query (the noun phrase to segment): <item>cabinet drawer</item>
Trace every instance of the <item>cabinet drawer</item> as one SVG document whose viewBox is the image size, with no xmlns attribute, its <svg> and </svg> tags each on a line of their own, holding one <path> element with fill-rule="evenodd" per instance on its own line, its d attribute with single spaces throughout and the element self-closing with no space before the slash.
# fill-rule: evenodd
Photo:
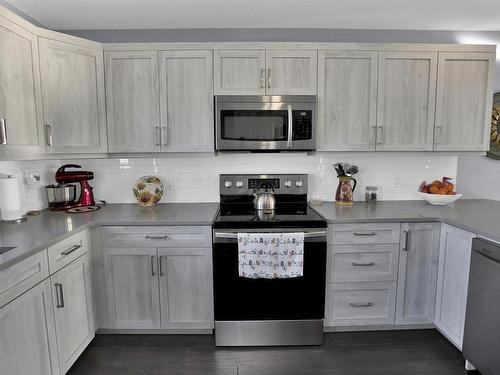
<svg viewBox="0 0 500 375">
<path fill-rule="evenodd" d="M 180 247 L 211 247 L 211 227 L 170 226 L 132 226 L 128 227 L 103 227 L 104 243 L 105 247 L 138 247 L 157 248 Z"/>
<path fill-rule="evenodd" d="M 400 229 L 400 223 L 369 223 L 367 224 L 337 224 L 329 228 L 329 242 L 335 244 L 365 244 L 388 243 L 399 243 Z"/>
<path fill-rule="evenodd" d="M 375 245 L 337 245 L 328 248 L 328 255 L 327 282 L 347 282 L 370 281 L 397 281 L 399 250 L 399 244 L 377 244 Z"/>
<path fill-rule="evenodd" d="M 50 274 L 54 273 L 82 255 L 88 251 L 89 247 L 89 236 L 88 231 L 83 231 L 62 241 L 48 248 L 48 254 Z"/>
<path fill-rule="evenodd" d="M 377 325 L 390 324 L 394 324 L 395 320 L 396 282 L 376 282 L 372 283 L 333 283 L 327 284 L 327 295 L 326 302 L 325 325 L 331 326 Z"/>
<path fill-rule="evenodd" d="M 3 306 L 18 296 L 31 288 L 49 276 L 47 253 L 46 249 L 36 254 L 13 265 L 1 271 L 0 272 L 0 307 Z"/>
</svg>

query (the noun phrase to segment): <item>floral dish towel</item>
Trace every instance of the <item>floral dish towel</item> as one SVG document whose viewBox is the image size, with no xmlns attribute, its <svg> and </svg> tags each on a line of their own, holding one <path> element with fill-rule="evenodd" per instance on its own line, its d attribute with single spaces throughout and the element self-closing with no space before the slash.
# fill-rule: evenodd
<svg viewBox="0 0 500 375">
<path fill-rule="evenodd" d="M 257 279 L 258 278 L 272 279 L 279 278 L 293 278 L 303 276 L 304 237 L 304 233 L 238 233 L 239 273 L 240 277 Z"/>
</svg>

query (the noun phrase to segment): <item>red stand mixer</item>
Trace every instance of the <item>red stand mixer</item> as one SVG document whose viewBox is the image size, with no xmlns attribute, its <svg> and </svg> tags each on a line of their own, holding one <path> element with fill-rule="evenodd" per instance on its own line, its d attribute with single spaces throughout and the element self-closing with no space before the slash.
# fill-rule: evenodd
<svg viewBox="0 0 500 375">
<path fill-rule="evenodd" d="M 87 212 L 99 209 L 100 207 L 95 205 L 93 193 L 93 189 L 88 182 L 94 178 L 93 172 L 87 171 L 67 171 L 66 168 L 81 168 L 81 165 L 67 164 L 59 168 L 55 175 L 55 179 L 58 185 L 50 185 L 46 187 L 49 205 L 49 209 L 55 211 L 68 210 L 68 212 Z M 80 183 L 80 195 L 78 200 L 75 200 L 76 196 L 76 186 L 70 183 Z"/>
</svg>

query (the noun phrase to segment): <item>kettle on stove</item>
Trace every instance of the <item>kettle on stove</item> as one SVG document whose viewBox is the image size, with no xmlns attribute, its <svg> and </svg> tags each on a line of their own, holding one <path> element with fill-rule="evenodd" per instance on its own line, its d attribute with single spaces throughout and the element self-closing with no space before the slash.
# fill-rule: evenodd
<svg viewBox="0 0 500 375">
<path fill-rule="evenodd" d="M 265 183 L 260 185 L 258 189 L 255 190 L 253 194 L 254 198 L 253 203 L 254 203 L 254 207 L 257 212 L 274 212 L 276 205 L 276 200 L 274 196 L 274 189 L 273 184 Z"/>
</svg>

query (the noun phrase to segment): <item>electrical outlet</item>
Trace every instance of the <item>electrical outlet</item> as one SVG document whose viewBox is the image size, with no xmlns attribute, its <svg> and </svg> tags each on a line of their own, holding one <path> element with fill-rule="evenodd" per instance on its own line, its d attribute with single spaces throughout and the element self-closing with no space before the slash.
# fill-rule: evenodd
<svg viewBox="0 0 500 375">
<path fill-rule="evenodd" d="M 393 178 L 393 187 L 395 188 L 399 188 L 401 187 L 401 183 L 400 174 L 395 174 Z"/>
<path fill-rule="evenodd" d="M 24 175 L 25 184 L 28 186 L 40 186 L 41 184 L 41 179 L 40 172 L 26 171 L 22 174 Z"/>
</svg>

